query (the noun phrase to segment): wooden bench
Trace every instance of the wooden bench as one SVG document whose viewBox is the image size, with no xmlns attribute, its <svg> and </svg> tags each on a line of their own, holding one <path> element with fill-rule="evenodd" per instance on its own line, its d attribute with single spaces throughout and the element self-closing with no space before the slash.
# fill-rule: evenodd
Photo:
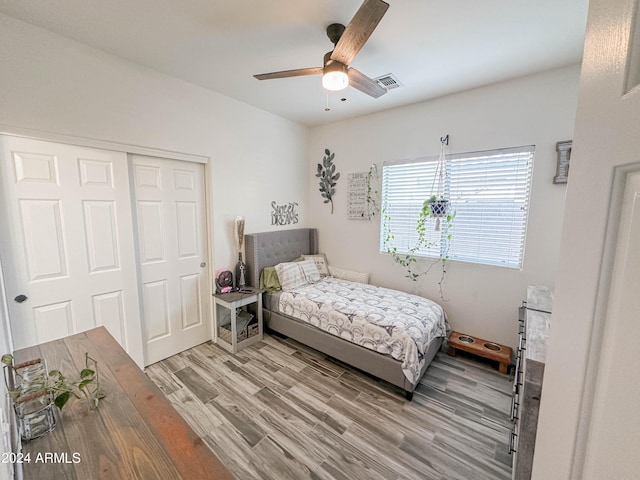
<svg viewBox="0 0 640 480">
<path fill-rule="evenodd" d="M 508 368 L 511 363 L 512 350 L 510 347 L 502 345 L 476 337 L 453 331 L 448 340 L 448 355 L 455 356 L 457 350 L 463 351 L 498 362 L 500 374 L 508 374 Z"/>
</svg>

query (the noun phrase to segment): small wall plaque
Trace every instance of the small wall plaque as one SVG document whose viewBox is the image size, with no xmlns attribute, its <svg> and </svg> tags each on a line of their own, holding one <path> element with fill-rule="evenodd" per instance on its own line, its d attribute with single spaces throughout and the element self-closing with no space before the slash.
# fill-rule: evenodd
<svg viewBox="0 0 640 480">
<path fill-rule="evenodd" d="M 273 210 L 271 214 L 271 225 L 285 225 L 294 224 L 298 223 L 298 213 L 296 210 L 297 205 L 298 207 L 298 202 L 291 202 L 287 204 L 283 205 L 277 205 L 275 201 L 272 201 L 271 204 Z"/>
<path fill-rule="evenodd" d="M 556 175 L 553 180 L 553 184 L 567 183 L 568 179 L 570 159 L 572 148 L 572 140 L 568 141 L 562 141 L 556 143 L 556 151 L 558 152 L 557 163 L 557 168 Z"/>
</svg>

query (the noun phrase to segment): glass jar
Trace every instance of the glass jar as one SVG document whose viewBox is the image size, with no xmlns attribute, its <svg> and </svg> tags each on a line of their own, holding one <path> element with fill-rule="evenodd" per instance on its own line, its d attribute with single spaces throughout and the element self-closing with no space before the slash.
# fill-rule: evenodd
<svg viewBox="0 0 640 480">
<path fill-rule="evenodd" d="M 14 404 L 15 413 L 18 420 L 18 427 L 22 439 L 26 441 L 32 440 L 46 434 L 54 429 L 56 425 L 53 396 L 49 390 L 45 389 L 33 393 L 19 397 Z"/>
</svg>

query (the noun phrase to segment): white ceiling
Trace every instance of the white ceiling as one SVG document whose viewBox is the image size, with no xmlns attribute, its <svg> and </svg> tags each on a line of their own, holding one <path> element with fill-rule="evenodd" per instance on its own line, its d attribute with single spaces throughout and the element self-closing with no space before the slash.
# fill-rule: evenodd
<svg viewBox="0 0 640 480">
<path fill-rule="evenodd" d="M 588 0 L 388 0 L 389 9 L 372 36 L 351 65 L 371 77 L 392 73 L 404 84 L 376 100 L 352 88 L 329 95 L 330 112 L 324 111 L 327 98 L 318 76 L 259 81 L 252 74 L 299 68 L 322 66 L 323 55 L 333 47 L 325 34 L 326 25 L 336 22 L 347 25 L 363 0 L 5 0 L 0 0 L 0 12 L 172 76 L 177 77 L 306 125 L 317 125 L 432 98 L 578 62 L 582 55 Z"/>
</svg>

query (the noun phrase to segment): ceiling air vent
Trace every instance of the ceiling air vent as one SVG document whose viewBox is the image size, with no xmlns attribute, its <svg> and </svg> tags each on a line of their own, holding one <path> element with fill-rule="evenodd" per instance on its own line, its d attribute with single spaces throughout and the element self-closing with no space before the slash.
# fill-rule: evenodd
<svg viewBox="0 0 640 480">
<path fill-rule="evenodd" d="M 391 90 L 399 87 L 403 85 L 394 75 L 390 73 L 376 78 L 374 79 L 380 84 L 388 90 Z"/>
</svg>

